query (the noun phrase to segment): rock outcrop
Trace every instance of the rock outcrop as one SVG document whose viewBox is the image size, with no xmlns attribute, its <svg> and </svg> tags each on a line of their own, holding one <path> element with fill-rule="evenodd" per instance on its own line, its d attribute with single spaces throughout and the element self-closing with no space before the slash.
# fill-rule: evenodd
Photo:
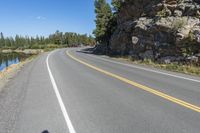
<svg viewBox="0 0 200 133">
<path fill-rule="evenodd" d="M 155 60 L 167 62 L 185 60 L 183 59 L 188 59 L 193 56 L 197 57 L 200 53 L 200 0 L 125 0 L 122 4 L 120 11 L 118 14 L 118 21 L 117 19 L 118 26 L 112 37 L 110 41 L 110 48 L 113 53 L 122 54 L 130 54 L 140 59 L 149 58 Z"/>
</svg>

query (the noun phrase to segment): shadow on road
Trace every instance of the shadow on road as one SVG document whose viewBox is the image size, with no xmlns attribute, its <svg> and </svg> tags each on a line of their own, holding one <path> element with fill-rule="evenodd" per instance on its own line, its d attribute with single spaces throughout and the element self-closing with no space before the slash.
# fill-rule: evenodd
<svg viewBox="0 0 200 133">
<path fill-rule="evenodd" d="M 44 132 L 40 132 L 43 133 L 49 133 L 49 131 L 47 130 L 42 131 Z"/>
<path fill-rule="evenodd" d="M 85 48 L 83 49 L 75 51 L 77 52 L 89 54 L 94 54 L 94 48 Z"/>
<path fill-rule="evenodd" d="M 119 57 L 123 57 L 118 53 L 111 52 L 111 51 L 107 53 L 105 52 L 106 50 L 101 51 L 103 50 L 99 50 L 99 47 L 88 47 L 90 48 L 86 47 L 88 48 L 84 48 L 80 50 L 75 51 L 77 52 L 87 54 L 98 55 L 102 56 L 105 55 L 111 57 L 117 57 L 115 58 Z"/>
</svg>

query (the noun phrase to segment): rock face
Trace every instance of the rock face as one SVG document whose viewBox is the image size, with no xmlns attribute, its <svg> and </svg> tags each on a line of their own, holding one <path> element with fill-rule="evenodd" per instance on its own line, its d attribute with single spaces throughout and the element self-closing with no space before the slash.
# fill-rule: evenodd
<svg viewBox="0 0 200 133">
<path fill-rule="evenodd" d="M 180 58 L 198 55 L 200 52 L 200 0 L 125 0 L 122 4 L 121 10 L 118 15 L 118 26 L 112 37 L 110 41 L 110 48 L 113 53 L 124 54 L 131 54 L 138 57 L 142 59 L 147 58 L 158 60 L 165 59 L 173 61 L 178 61 Z"/>
</svg>

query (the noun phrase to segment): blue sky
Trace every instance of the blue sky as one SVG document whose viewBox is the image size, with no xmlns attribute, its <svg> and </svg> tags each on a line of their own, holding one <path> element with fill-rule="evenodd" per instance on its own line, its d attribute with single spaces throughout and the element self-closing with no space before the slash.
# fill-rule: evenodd
<svg viewBox="0 0 200 133">
<path fill-rule="evenodd" d="M 3 32 L 7 36 L 14 36 L 15 34 L 35 36 L 38 35 L 42 35 L 46 36 L 56 31 L 57 30 L 65 32 L 72 32 L 92 34 L 92 32 L 95 27 L 94 18 L 95 20 L 94 7 L 94 0 L 2 0 L 0 6 L 1 19 L 0 20 L 0 32 Z"/>
</svg>

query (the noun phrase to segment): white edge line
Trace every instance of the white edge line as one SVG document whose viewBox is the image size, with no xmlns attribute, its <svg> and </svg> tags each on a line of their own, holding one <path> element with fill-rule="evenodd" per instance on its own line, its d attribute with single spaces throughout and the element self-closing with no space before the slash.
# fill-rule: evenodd
<svg viewBox="0 0 200 133">
<path fill-rule="evenodd" d="M 91 56 L 93 55 L 87 55 L 89 56 L 103 60 L 109 62 L 122 65 L 127 66 L 129 67 L 138 69 L 151 72 L 155 73 L 169 76 L 177 78 L 191 81 L 200 83 L 200 80 L 198 80 L 190 78 L 180 76 L 172 74 L 167 73 L 154 70 L 146 68 L 139 67 L 131 65 L 118 62 L 109 60 L 101 57 Z"/>
<path fill-rule="evenodd" d="M 70 133 L 76 133 L 76 132 L 73 126 L 68 114 L 65 106 L 62 99 L 60 94 L 56 83 L 52 73 L 49 66 L 49 58 L 52 53 L 56 51 L 54 51 L 49 54 L 48 55 L 46 59 L 46 62 L 48 71 L 50 78 L 52 84 L 57 98 L 62 112 L 67 125 Z"/>
</svg>

